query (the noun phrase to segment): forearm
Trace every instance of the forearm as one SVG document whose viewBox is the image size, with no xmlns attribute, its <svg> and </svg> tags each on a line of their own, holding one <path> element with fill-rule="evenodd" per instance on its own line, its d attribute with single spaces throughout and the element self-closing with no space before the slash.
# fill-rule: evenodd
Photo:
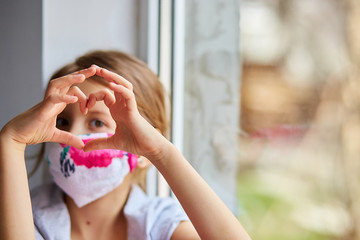
<svg viewBox="0 0 360 240">
<path fill-rule="evenodd" d="M 0 132 L 0 239 L 35 239 L 35 236 L 30 197 L 26 168 L 24 157 L 25 146 L 24 146 L 13 141 L 2 132 Z"/>
<path fill-rule="evenodd" d="M 202 239 L 251 239 L 237 219 L 216 194 L 174 146 L 170 143 L 163 143 L 166 145 L 165 150 L 162 155 L 153 161 L 154 164 L 165 178 L 192 222 L 198 233 Z"/>
</svg>

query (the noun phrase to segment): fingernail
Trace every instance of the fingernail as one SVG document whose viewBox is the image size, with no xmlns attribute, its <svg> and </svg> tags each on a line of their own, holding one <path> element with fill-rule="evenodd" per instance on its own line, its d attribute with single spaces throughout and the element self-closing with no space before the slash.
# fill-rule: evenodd
<svg viewBox="0 0 360 240">
<path fill-rule="evenodd" d="M 77 100 L 78 102 L 78 98 L 75 96 L 69 96 L 69 100 L 72 101 L 76 102 Z"/>
<path fill-rule="evenodd" d="M 77 149 L 82 150 L 84 149 L 84 145 L 80 146 L 82 147 L 76 147 Z"/>
</svg>

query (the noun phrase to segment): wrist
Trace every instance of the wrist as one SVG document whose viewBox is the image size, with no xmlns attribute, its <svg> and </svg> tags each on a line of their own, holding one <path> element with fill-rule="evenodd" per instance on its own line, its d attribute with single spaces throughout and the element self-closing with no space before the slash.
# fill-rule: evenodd
<svg viewBox="0 0 360 240">
<path fill-rule="evenodd" d="M 24 152 L 26 147 L 26 144 L 16 141 L 12 136 L 11 131 L 6 127 L 8 126 L 5 126 L 1 129 L 0 134 L 0 145 L 2 150 L 5 149 L 10 149 L 12 150 Z"/>
<path fill-rule="evenodd" d="M 172 157 L 171 157 L 177 149 L 176 148 L 171 142 L 164 137 L 161 141 L 158 141 L 158 146 L 155 151 L 154 151 L 143 156 L 150 160 L 155 167 L 160 170 L 161 169 L 166 168 L 167 165 L 169 161 Z"/>
</svg>

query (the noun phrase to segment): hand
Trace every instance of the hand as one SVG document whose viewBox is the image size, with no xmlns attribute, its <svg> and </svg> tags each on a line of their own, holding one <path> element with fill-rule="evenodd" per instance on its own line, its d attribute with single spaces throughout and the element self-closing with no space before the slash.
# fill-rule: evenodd
<svg viewBox="0 0 360 240">
<path fill-rule="evenodd" d="M 117 74 L 103 68 L 97 67 L 96 75 L 101 76 L 109 82 L 109 88 L 114 91 L 115 100 L 109 97 L 106 99 L 107 94 L 90 94 L 87 108 L 91 108 L 96 101 L 104 100 L 105 104 L 109 109 L 113 119 L 116 123 L 116 127 L 115 134 L 108 138 L 96 139 L 89 142 L 84 146 L 84 151 L 88 151 L 100 149 L 119 149 L 143 156 L 156 154 L 158 147 L 159 139 L 164 137 L 142 117 L 138 110 L 132 84 L 124 78 Z"/>
<path fill-rule="evenodd" d="M 72 145 L 77 148 L 82 149 L 84 145 L 81 139 L 74 135 L 56 128 L 56 121 L 57 115 L 63 111 L 67 104 L 79 102 L 80 110 L 85 115 L 87 111 L 87 99 L 84 93 L 83 93 L 74 85 L 82 82 L 86 79 L 96 74 L 96 67 L 90 67 L 90 68 L 79 71 L 53 80 L 50 82 L 43 101 L 16 117 L 7 124 L 2 131 L 2 133 L 6 133 L 14 141 L 23 145 L 36 144 L 42 142 L 57 142 Z"/>
</svg>

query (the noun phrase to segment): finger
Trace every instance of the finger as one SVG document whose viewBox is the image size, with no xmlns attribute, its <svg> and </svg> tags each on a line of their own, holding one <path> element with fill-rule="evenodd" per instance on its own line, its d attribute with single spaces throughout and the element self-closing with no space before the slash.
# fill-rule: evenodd
<svg viewBox="0 0 360 240">
<path fill-rule="evenodd" d="M 72 86 L 68 92 L 67 95 L 77 96 L 79 104 L 81 113 L 85 115 L 87 112 L 87 98 L 85 94 L 76 86 Z"/>
<path fill-rule="evenodd" d="M 73 146 L 79 149 L 83 149 L 84 148 L 84 144 L 82 140 L 78 137 L 77 136 L 65 131 L 59 130 L 57 129 L 54 133 L 54 134 L 50 141 L 53 142 L 58 142 L 64 144 Z"/>
<path fill-rule="evenodd" d="M 70 74 L 71 75 L 76 75 L 81 74 L 85 76 L 85 78 L 88 78 L 96 74 L 96 70 L 97 72 L 95 65 L 94 66 L 92 65 L 91 67 L 84 69 L 80 70 Z"/>
<path fill-rule="evenodd" d="M 74 103 L 78 101 L 78 99 L 76 96 L 62 95 L 51 95 L 44 100 L 41 107 L 41 112 L 40 110 L 39 115 L 40 119 L 46 120 L 47 119 L 60 113 L 66 106 L 66 104 Z M 59 106 L 56 105 L 60 103 L 64 104 L 62 105 L 57 105 Z"/>
<path fill-rule="evenodd" d="M 101 72 L 100 74 L 101 70 L 101 67 L 98 66 L 94 64 L 90 66 L 95 67 L 96 71 L 96 75 L 100 76 Z"/>
<path fill-rule="evenodd" d="M 102 68 L 98 66 L 99 65 L 93 64 L 90 66 L 93 67 L 96 69 L 96 72 Z"/>
<path fill-rule="evenodd" d="M 85 69 L 66 75 L 56 79 L 50 81 L 49 85 L 48 90 L 55 89 L 61 89 L 66 88 L 65 89 L 65 91 L 69 90 L 67 89 L 68 88 L 75 84 L 78 84 L 84 81 L 85 79 L 90 77 L 96 74 L 96 69 L 95 67 L 92 67 Z"/>
<path fill-rule="evenodd" d="M 113 83 L 109 83 L 109 88 L 114 91 L 115 95 L 115 97 L 117 100 L 121 100 L 119 98 L 124 101 L 127 107 L 131 109 L 136 109 L 136 102 L 134 93 L 130 90 L 121 85 L 120 85 Z"/>
<path fill-rule="evenodd" d="M 111 137 L 109 138 L 98 138 L 90 141 L 86 143 L 83 150 L 85 151 L 83 152 L 87 152 L 95 150 L 106 149 L 116 149 L 114 145 L 110 139 L 111 139 Z"/>
<path fill-rule="evenodd" d="M 103 100 L 106 106 L 109 107 L 110 107 L 116 102 L 115 97 L 108 89 L 103 89 L 103 90 L 90 94 L 89 99 L 89 100 L 86 107 L 89 109 L 93 107 L 95 105 L 96 101 L 101 101 Z"/>
<path fill-rule="evenodd" d="M 70 74 L 50 81 L 49 84 L 46 94 L 47 97 L 50 94 L 57 92 L 57 93 L 61 92 L 66 93 L 72 85 L 77 84 L 82 82 L 86 79 L 84 74 L 78 74 L 74 75 Z"/>
<path fill-rule="evenodd" d="M 97 75 L 102 77 L 110 82 L 113 82 L 124 86 L 130 90 L 132 91 L 133 89 L 133 87 L 131 83 L 127 80 L 121 76 L 104 68 L 100 68 L 100 66 L 96 73 Z"/>
<path fill-rule="evenodd" d="M 78 97 L 73 95 L 66 95 L 58 94 L 55 94 L 48 96 L 45 100 L 46 105 L 48 103 L 49 103 L 53 105 L 59 103 L 63 103 L 67 104 L 74 103 L 78 101 Z"/>
</svg>

